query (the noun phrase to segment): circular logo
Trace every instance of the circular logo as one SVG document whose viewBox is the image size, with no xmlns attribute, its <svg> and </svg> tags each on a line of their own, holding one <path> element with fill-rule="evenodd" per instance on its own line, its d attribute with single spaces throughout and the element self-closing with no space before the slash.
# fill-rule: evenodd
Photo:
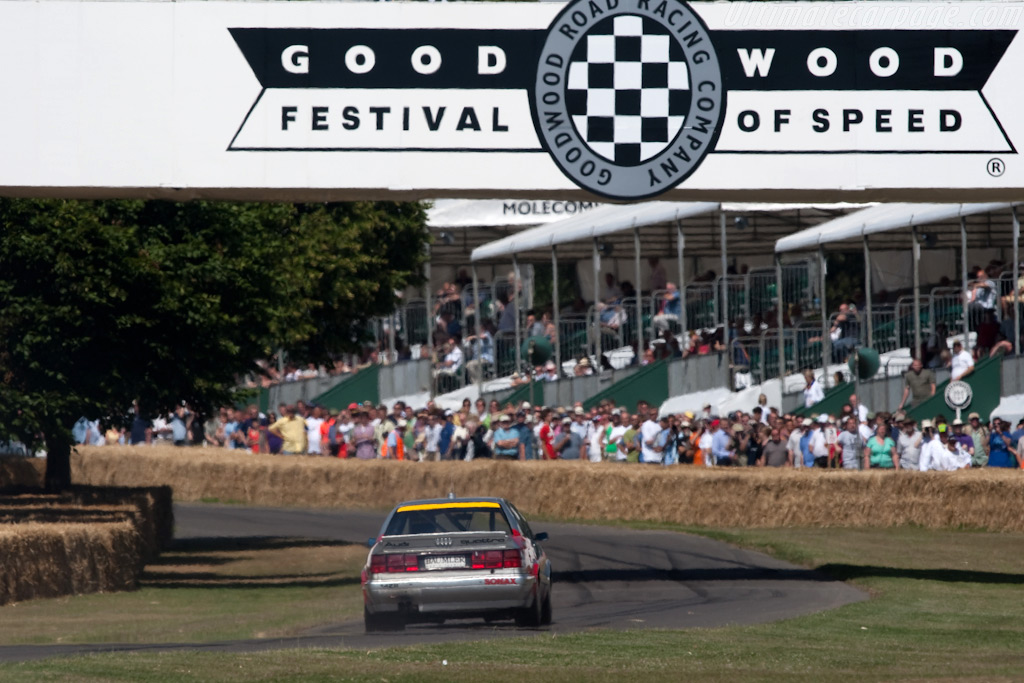
<svg viewBox="0 0 1024 683">
<path fill-rule="evenodd" d="M 724 92 L 719 61 L 704 22 L 685 3 L 669 0 L 655 4 L 637 0 L 627 6 L 624 0 L 576 0 L 565 7 L 550 26 L 540 55 L 531 100 L 535 126 L 540 139 L 562 172 L 579 186 L 598 195 L 623 200 L 650 198 L 669 190 L 690 176 L 714 147 L 724 112 Z"/>
<path fill-rule="evenodd" d="M 944 393 L 944 398 L 947 405 L 953 410 L 963 409 L 969 406 L 973 398 L 973 391 L 969 384 L 965 382 L 957 380 L 958 381 L 951 381 L 947 386 Z"/>
</svg>

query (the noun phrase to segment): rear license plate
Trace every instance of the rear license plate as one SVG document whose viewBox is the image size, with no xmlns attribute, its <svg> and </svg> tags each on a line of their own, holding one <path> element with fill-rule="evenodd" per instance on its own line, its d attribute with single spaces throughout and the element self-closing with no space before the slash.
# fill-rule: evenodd
<svg viewBox="0 0 1024 683">
<path fill-rule="evenodd" d="M 424 558 L 424 570 L 437 570 L 463 568 L 467 566 L 466 561 L 466 557 L 462 555 L 457 555 L 453 556 L 428 556 Z"/>
</svg>

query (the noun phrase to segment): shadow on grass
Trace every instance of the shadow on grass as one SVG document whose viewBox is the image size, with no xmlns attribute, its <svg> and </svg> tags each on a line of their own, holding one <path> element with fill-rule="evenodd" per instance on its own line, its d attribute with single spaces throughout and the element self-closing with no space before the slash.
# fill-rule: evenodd
<svg viewBox="0 0 1024 683">
<path fill-rule="evenodd" d="M 201 552 L 227 552 L 272 550 L 302 548 L 331 547 L 337 548 L 358 545 L 350 542 L 337 540 L 263 536 L 253 536 L 249 537 L 202 537 L 174 539 L 168 547 L 167 552 L 178 553 Z M 160 564 L 159 560 L 153 564 Z"/>
<path fill-rule="evenodd" d="M 335 574 L 263 575 L 253 576 L 227 576 L 205 572 L 185 573 L 163 573 L 146 571 L 140 582 L 141 587 L 168 589 L 251 589 L 274 588 L 334 588 L 360 584 L 360 578 Z"/>
<path fill-rule="evenodd" d="M 1014 585 L 1024 585 L 1024 574 L 948 569 L 912 569 L 863 565 L 837 564 L 826 564 L 817 568 L 817 570 L 835 579 L 845 581 L 863 578 L 879 577 L 884 578 L 896 578 L 948 582 Z"/>
<path fill-rule="evenodd" d="M 264 552 L 285 551 L 302 548 L 339 548 L 352 547 L 352 543 L 334 540 L 269 537 L 211 537 L 175 539 L 166 552 L 147 566 L 140 580 L 140 586 L 158 588 L 241 588 L 342 587 L 359 583 L 359 576 L 346 576 L 340 572 L 318 573 L 272 573 L 253 575 L 219 572 L 215 568 L 251 559 L 253 554 Z"/>
</svg>

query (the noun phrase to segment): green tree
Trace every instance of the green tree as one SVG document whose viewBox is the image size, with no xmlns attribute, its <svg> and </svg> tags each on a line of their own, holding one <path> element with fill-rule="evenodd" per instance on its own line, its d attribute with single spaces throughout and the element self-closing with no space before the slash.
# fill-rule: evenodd
<svg viewBox="0 0 1024 683">
<path fill-rule="evenodd" d="M 392 310 L 395 291 L 418 282 L 428 237 L 422 205 L 366 202 L 342 204 L 183 203 L 128 201 L 0 200 L 0 434 L 48 449 L 47 487 L 58 490 L 70 484 L 71 425 L 82 415 L 97 418 L 120 416 L 136 398 L 148 413 L 166 412 L 182 400 L 203 409 L 232 399 L 239 376 L 259 369 L 254 362 L 281 347 L 297 360 L 322 361 L 334 352 L 355 348 L 368 319 Z"/>
</svg>

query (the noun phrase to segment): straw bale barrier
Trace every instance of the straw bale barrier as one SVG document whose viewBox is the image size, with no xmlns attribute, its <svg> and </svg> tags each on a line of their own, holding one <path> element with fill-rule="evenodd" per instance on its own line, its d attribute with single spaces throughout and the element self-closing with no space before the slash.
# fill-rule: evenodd
<svg viewBox="0 0 1024 683">
<path fill-rule="evenodd" d="M 6 456 L 0 456 L 0 490 L 16 487 L 38 488 L 43 486 L 46 462 L 43 458 L 32 458 L 20 456 Z"/>
<path fill-rule="evenodd" d="M 83 593 L 128 590 L 136 585 L 141 565 L 140 549 L 137 530 L 129 520 L 87 524 L 38 522 L 12 524 L 0 523 L 0 604 L 40 598 Z"/>
<path fill-rule="evenodd" d="M 11 493 L 0 495 L 0 604 L 31 599 L 100 591 L 104 593 L 135 588 L 146 562 L 154 558 L 172 537 L 173 525 L 171 493 L 168 487 L 94 489 L 85 487 L 76 487 L 62 494 L 30 493 Z"/>
<path fill-rule="evenodd" d="M 432 463 L 339 460 L 335 458 L 257 455 L 218 449 L 157 447 L 85 448 L 72 459 L 74 481 L 101 486 L 171 486 L 177 500 L 215 499 L 268 506 L 387 509 L 400 500 L 443 496 L 452 488 L 458 495 L 487 495 L 507 497 L 528 513 L 567 519 L 630 520 L 728 527 L 879 527 L 914 525 L 932 528 L 978 528 L 1000 531 L 1024 531 L 1024 473 L 1018 471 L 972 470 L 953 473 L 808 471 L 744 468 L 649 467 L 608 463 L 483 461 Z"/>
</svg>

